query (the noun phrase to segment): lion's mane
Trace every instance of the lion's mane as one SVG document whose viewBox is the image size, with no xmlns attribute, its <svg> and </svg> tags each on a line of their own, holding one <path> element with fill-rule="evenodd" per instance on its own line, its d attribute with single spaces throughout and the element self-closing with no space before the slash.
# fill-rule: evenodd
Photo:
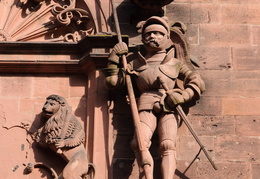
<svg viewBox="0 0 260 179">
<path fill-rule="evenodd" d="M 36 140 L 41 146 L 45 147 L 49 146 L 47 145 L 53 143 L 58 139 L 69 139 L 67 138 L 71 139 L 67 141 L 66 147 L 74 147 L 84 142 L 85 136 L 83 129 L 78 121 L 71 111 L 71 108 L 63 97 L 56 95 L 51 95 L 45 99 L 51 99 L 55 100 L 60 103 L 60 107 L 57 113 L 52 116 L 48 119 L 47 120 L 43 127 L 42 127 L 38 130 L 35 138 Z"/>
</svg>

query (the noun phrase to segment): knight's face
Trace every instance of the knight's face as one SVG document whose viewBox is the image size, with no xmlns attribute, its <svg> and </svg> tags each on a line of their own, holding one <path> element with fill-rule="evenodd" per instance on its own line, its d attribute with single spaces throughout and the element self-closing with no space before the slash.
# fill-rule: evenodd
<svg viewBox="0 0 260 179">
<path fill-rule="evenodd" d="M 44 105 L 42 109 L 43 115 L 47 117 L 51 117 L 53 115 L 57 113 L 60 108 L 60 106 L 59 102 L 56 101 L 51 99 L 47 99 L 45 104 Z"/>
<path fill-rule="evenodd" d="M 145 48 L 149 51 L 157 51 L 164 50 L 165 48 L 165 44 L 167 39 L 166 35 L 161 32 L 157 31 L 150 31 L 146 33 L 143 36 L 143 41 Z"/>
</svg>

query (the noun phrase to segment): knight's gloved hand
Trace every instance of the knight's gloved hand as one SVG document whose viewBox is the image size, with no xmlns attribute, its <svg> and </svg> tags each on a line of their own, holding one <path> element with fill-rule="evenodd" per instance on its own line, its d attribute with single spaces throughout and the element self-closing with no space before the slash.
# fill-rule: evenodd
<svg viewBox="0 0 260 179">
<path fill-rule="evenodd" d="M 171 90 L 167 91 L 167 95 L 165 99 L 165 101 L 167 104 L 168 105 L 172 108 L 174 108 L 176 105 L 185 103 L 186 102 L 190 101 L 193 96 L 194 93 L 193 92 L 190 88 L 188 88 L 184 90 L 176 89 Z"/>
<path fill-rule="evenodd" d="M 128 52 L 128 48 L 127 45 L 123 42 L 120 43 L 116 44 L 113 48 L 113 49 L 108 58 L 109 63 L 111 63 L 117 65 L 119 64 L 119 60 L 121 60 L 118 58 L 125 54 L 125 56 Z"/>
<path fill-rule="evenodd" d="M 127 55 L 128 53 L 128 47 L 126 43 L 122 42 L 121 43 L 117 43 L 113 48 L 113 50 L 116 54 L 117 56 L 121 57 L 123 55 Z"/>
</svg>

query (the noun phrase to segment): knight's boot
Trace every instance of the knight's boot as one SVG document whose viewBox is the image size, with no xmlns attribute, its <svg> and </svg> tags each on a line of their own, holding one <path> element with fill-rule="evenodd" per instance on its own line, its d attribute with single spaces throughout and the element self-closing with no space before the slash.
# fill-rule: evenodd
<svg viewBox="0 0 260 179">
<path fill-rule="evenodd" d="M 162 159 L 161 167 L 162 179 L 173 179 L 176 168 L 176 155 L 174 142 L 172 140 L 166 139 L 167 140 L 163 140 L 160 144 L 160 147 Z"/>
<path fill-rule="evenodd" d="M 153 159 L 148 149 L 147 148 L 146 152 L 143 154 L 144 158 L 143 160 L 139 150 L 136 140 L 133 140 L 131 144 L 131 146 L 135 154 L 135 155 L 139 169 L 139 173 L 140 173 L 139 179 L 153 179 L 153 168 L 154 166 Z"/>
<path fill-rule="evenodd" d="M 153 179 L 153 160 L 154 159 L 150 158 L 150 161 L 145 164 L 142 163 L 142 159 L 139 156 L 141 155 L 138 155 L 138 158 L 136 154 L 137 164 L 138 162 L 140 176 L 138 177 L 141 179 Z"/>
</svg>

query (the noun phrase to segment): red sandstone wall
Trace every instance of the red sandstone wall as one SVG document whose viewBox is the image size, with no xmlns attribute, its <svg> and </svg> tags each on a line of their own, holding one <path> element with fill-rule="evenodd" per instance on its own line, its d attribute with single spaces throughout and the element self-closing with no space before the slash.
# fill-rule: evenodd
<svg viewBox="0 0 260 179">
<path fill-rule="evenodd" d="M 206 83 L 207 89 L 199 103 L 190 110 L 189 117 L 194 127 L 220 170 L 215 171 L 202 153 L 185 174 L 186 178 L 194 179 L 198 178 L 207 179 L 232 179 L 236 178 L 243 179 L 258 179 L 260 174 L 260 142 L 259 93 L 259 65 L 260 23 L 259 0 L 175 0 L 172 4 L 168 5 L 165 9 L 170 21 L 177 20 L 182 20 L 188 27 L 187 37 L 189 41 L 192 54 L 198 57 L 201 68 L 200 72 Z M 79 120 L 83 121 L 92 109 L 86 111 L 86 77 L 82 75 L 78 76 L 69 76 L 1 75 L 0 80 L 0 126 L 10 127 L 24 120 L 33 121 L 40 112 L 46 97 L 50 94 L 56 93 L 65 97 L 68 101 Z M 100 109 L 101 105 L 95 108 L 95 112 L 101 114 L 95 117 L 96 121 L 94 142 L 99 148 L 93 152 L 99 172 L 97 176 L 105 176 L 100 172 L 104 164 L 108 168 L 113 164 L 113 179 L 123 179 L 127 178 L 136 179 L 138 173 L 130 143 L 133 133 L 133 128 L 130 111 L 127 104 L 123 102 L 124 96 L 119 92 L 110 96 L 115 99 L 114 106 L 111 106 L 112 121 L 105 121 L 101 116 L 102 112 L 106 114 L 106 109 Z M 52 166 L 59 172 L 65 165 L 63 161 L 54 154 L 35 146 L 31 146 L 26 139 L 26 132 L 19 128 L 8 129 L 0 127 L 1 152 L 0 159 L 1 163 L 0 178 L 6 179 L 27 178 L 34 179 L 47 177 L 48 171 L 37 171 L 29 175 L 23 174 L 25 166 L 28 162 L 37 162 L 42 161 Z M 130 35 L 130 45 L 141 43 L 139 36 L 134 32 L 136 23 L 140 18 L 142 13 L 128 0 L 117 0 L 122 33 Z M 198 152 L 198 146 L 184 125 L 180 128 L 177 149 L 178 168 L 177 177 L 182 174 Z M 114 155 L 110 157 L 110 149 L 99 145 L 100 139 L 108 136 L 99 135 L 103 129 L 99 126 L 103 122 L 107 127 L 113 126 L 113 144 Z M 153 145 L 151 149 L 155 159 L 156 170 L 155 178 L 159 179 L 159 156 L 156 148 L 157 140 L 155 136 Z M 104 152 L 108 153 L 107 159 L 103 157 Z M 88 85 L 94 90 L 93 84 Z M 106 142 L 110 144 L 111 140 Z"/>
<path fill-rule="evenodd" d="M 190 110 L 189 118 L 204 144 L 218 167 L 217 172 L 212 168 L 202 152 L 199 157 L 185 174 L 186 177 L 192 179 L 200 178 L 205 179 L 233 179 L 237 178 L 242 179 L 258 179 L 260 174 L 260 83 L 260 11 L 259 0 L 176 0 L 167 6 L 165 11 L 171 22 L 174 20 L 181 20 L 188 26 L 187 36 L 190 46 L 192 55 L 196 56 L 201 66 L 200 73 L 206 84 L 207 90 L 197 105 Z M 114 178 L 127 178 L 130 174 L 131 178 L 136 178 L 136 166 L 132 172 L 130 167 L 133 163 L 133 154 L 130 150 L 130 145 L 132 130 L 127 129 L 131 124 L 131 119 L 127 118 L 122 112 L 118 112 L 114 117 L 115 131 L 115 148 Z M 198 146 L 186 127 L 184 125 L 179 129 L 178 147 L 178 169 L 177 176 L 184 172 L 199 150 Z M 141 12 L 136 10 L 136 6 L 129 1 L 118 1 L 120 18 L 123 34 L 130 34 L 130 45 L 140 43 L 140 39 L 137 34 L 133 33 L 135 22 Z"/>
<path fill-rule="evenodd" d="M 36 118 L 35 126 L 37 126 L 37 119 L 42 107 L 45 102 L 45 98 L 51 94 L 58 94 L 66 98 L 69 104 L 72 106 L 74 113 L 82 124 L 82 126 L 86 118 L 86 93 L 85 95 L 87 81 L 85 75 L 77 76 L 32 76 L 18 76 L 12 75 L 10 76 L 6 75 L 0 77 L 0 135 L 0 142 L 1 140 L 0 149 L 1 153 L 0 158 L 1 163 L 0 176 L 1 179 L 28 179 L 51 178 L 51 173 L 43 169 L 39 171 L 37 169 L 27 176 L 24 172 L 25 167 L 29 163 L 43 162 L 53 168 L 60 174 L 62 168 L 65 166 L 65 161 L 49 150 L 40 148 L 36 145 L 31 145 L 27 140 L 31 141 L 29 136 L 27 136 L 25 130 L 18 127 L 14 127 L 9 129 L 3 127 L 10 127 L 16 125 L 25 120 L 33 122 Z"/>
</svg>

